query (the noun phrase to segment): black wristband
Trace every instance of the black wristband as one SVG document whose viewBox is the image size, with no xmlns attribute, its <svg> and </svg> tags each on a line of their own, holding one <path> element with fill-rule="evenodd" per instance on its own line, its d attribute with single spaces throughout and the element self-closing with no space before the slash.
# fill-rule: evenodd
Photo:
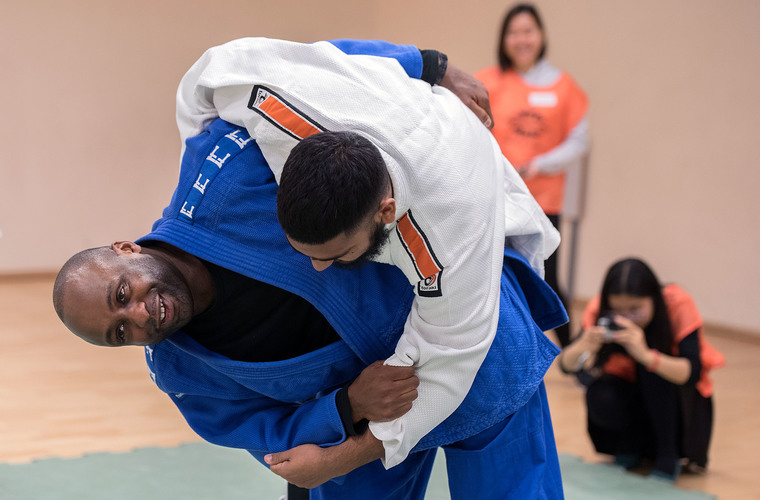
<svg viewBox="0 0 760 500">
<path fill-rule="evenodd" d="M 368 426 L 368 421 L 365 419 L 361 420 L 355 424 L 353 422 L 352 410 L 348 396 L 347 387 L 343 387 L 337 392 L 335 397 L 336 407 L 345 431 L 348 436 L 355 436 L 363 434 L 366 430 Z"/>
<path fill-rule="evenodd" d="M 446 74 L 448 61 L 447 55 L 443 53 L 439 53 L 438 71 L 437 74 L 436 79 L 434 84 L 436 85 L 440 84 Z"/>
<path fill-rule="evenodd" d="M 422 58 L 423 67 L 420 79 L 432 85 L 436 85 L 440 83 L 444 76 L 447 68 L 447 55 L 436 50 L 425 49 L 420 51 Z"/>
</svg>

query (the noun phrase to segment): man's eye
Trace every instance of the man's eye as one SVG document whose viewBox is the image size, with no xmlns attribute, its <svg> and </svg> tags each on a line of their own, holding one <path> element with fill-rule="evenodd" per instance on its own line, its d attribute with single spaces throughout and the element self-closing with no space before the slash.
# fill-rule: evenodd
<svg viewBox="0 0 760 500">
<path fill-rule="evenodd" d="M 118 344 L 124 344 L 126 340 L 125 333 L 125 328 L 123 323 L 122 323 L 117 327 L 116 332 L 116 340 Z"/>
<path fill-rule="evenodd" d="M 124 285 L 123 285 L 119 287 L 117 294 L 117 300 L 118 302 L 123 304 L 124 303 L 126 294 Z"/>
</svg>

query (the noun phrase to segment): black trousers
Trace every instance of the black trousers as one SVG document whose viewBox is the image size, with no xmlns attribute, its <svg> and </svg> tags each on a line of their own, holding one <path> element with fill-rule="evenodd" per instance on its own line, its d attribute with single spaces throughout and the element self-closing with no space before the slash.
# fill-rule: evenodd
<svg viewBox="0 0 760 500">
<path fill-rule="evenodd" d="M 570 309 L 565 296 L 560 290 L 558 279 L 558 261 L 560 246 L 545 262 L 545 280 L 550 287 L 556 292 L 568 313 L 569 319 Z M 563 348 L 570 343 L 570 324 L 568 320 L 568 323 L 554 329 L 560 343 Z M 557 230 L 559 230 L 561 219 L 560 215 L 547 215 L 550 221 Z"/>
<path fill-rule="evenodd" d="M 677 386 L 637 365 L 637 383 L 631 383 L 617 377 L 606 375 L 593 381 L 588 387 L 586 395 L 589 436 L 598 452 L 608 454 L 632 454 L 654 460 L 654 468 L 669 474 L 674 473 L 676 460 L 685 457 L 703 467 L 707 465 L 707 454 L 711 435 L 713 414 L 712 399 L 701 396 L 694 385 Z"/>
<path fill-rule="evenodd" d="M 295 486 L 295 485 L 288 483 L 287 488 L 287 500 L 309 500 L 309 490 Z"/>
</svg>

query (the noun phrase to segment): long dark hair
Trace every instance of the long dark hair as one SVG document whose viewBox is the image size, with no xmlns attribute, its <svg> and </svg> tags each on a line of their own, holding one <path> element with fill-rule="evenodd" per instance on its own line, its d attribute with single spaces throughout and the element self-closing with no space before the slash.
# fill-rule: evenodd
<svg viewBox="0 0 760 500">
<path fill-rule="evenodd" d="M 652 299 L 654 305 L 653 318 L 644 329 L 647 345 L 667 354 L 671 354 L 673 338 L 672 330 L 666 305 L 662 293 L 662 287 L 658 279 L 650 267 L 640 259 L 634 258 L 627 258 L 614 263 L 608 270 L 603 283 L 601 292 L 599 314 L 604 315 L 610 311 L 609 300 L 610 295 L 624 294 L 639 297 L 648 297 Z M 599 352 L 596 365 L 601 366 L 609 357 L 612 352 L 621 351 L 616 344 L 606 344 Z"/>
<path fill-rule="evenodd" d="M 506 14 L 502 26 L 500 36 L 498 40 L 497 55 L 501 69 L 505 71 L 512 67 L 513 63 L 506 53 L 504 46 L 504 40 L 510 23 L 515 16 L 522 13 L 526 13 L 532 16 L 541 32 L 545 34 L 543 23 L 537 9 L 533 4 L 527 3 L 520 3 L 513 6 Z M 544 35 L 544 42 L 538 56 L 539 60 L 543 58 L 546 52 L 547 46 L 546 38 Z"/>
</svg>

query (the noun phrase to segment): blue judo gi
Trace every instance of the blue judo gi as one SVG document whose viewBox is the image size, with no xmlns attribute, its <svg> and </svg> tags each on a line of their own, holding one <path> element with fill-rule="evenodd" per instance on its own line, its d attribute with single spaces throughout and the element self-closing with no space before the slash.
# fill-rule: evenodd
<svg viewBox="0 0 760 500">
<path fill-rule="evenodd" d="M 263 455 L 307 443 L 329 446 L 347 439 L 335 402 L 336 391 L 351 382 L 367 364 L 390 355 L 401 332 L 413 298 L 413 289 L 398 268 L 372 262 L 355 271 L 332 267 L 319 273 L 313 269 L 308 258 L 296 253 L 288 243 L 276 219 L 276 182 L 255 142 L 244 129 L 216 119 L 202 134 L 187 141 L 177 191 L 150 233 L 137 242 L 162 241 L 228 269 L 296 293 L 312 303 L 332 324 L 342 340 L 306 355 L 284 361 L 257 363 L 234 361 L 206 349 L 180 331 L 167 340 L 146 349 L 146 359 L 154 382 L 171 397 L 191 427 L 203 438 L 218 445 L 246 449 L 263 464 Z M 311 498 L 422 499 L 437 447 L 446 449 L 451 498 L 562 498 L 562 488 L 549 411 L 542 378 L 559 350 L 542 332 L 566 321 L 566 314 L 555 294 L 518 253 L 505 249 L 499 323 L 495 340 L 462 406 L 420 441 L 405 462 L 386 471 L 378 460 L 312 490 Z M 288 332 L 282 332 L 283 343 L 288 341 Z"/>
</svg>

